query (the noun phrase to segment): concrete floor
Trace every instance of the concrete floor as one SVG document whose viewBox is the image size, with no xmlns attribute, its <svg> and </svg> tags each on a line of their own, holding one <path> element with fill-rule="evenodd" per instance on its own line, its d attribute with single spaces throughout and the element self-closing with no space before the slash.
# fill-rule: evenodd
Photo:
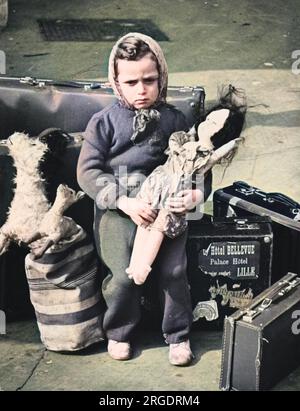
<svg viewBox="0 0 300 411">
<path fill-rule="evenodd" d="M 300 121 L 300 74 L 292 73 L 292 51 L 300 49 L 300 0 L 263 2 L 258 0 L 217 0 L 213 1 L 179 0 L 128 1 L 109 0 L 65 1 L 11 0 L 8 26 L 0 35 L 0 50 L 5 51 L 7 58 L 7 75 L 62 79 L 105 79 L 107 74 L 107 62 L 112 42 L 45 42 L 39 33 L 36 19 L 41 17 L 58 18 L 144 18 L 152 20 L 172 41 L 161 43 L 169 64 L 170 85 L 200 85 L 205 87 L 208 104 L 216 98 L 217 86 L 228 82 L 246 89 L 249 105 L 249 111 L 244 145 L 226 172 L 220 168 L 214 168 L 214 189 L 230 184 L 237 179 L 246 181 L 266 191 L 280 191 L 300 202 L 300 145 L 299 141 Z M 196 356 L 195 364 L 188 368 L 177 368 L 169 365 L 167 359 L 167 349 L 158 331 L 145 334 L 141 332 L 137 347 L 137 354 L 132 361 L 122 363 L 111 360 L 106 353 L 104 343 L 80 355 L 63 355 L 45 351 L 41 344 L 35 322 L 30 321 L 9 324 L 7 334 L 0 337 L 0 390 L 217 390 L 221 363 L 221 332 L 193 331 L 191 339 Z M 273 389 L 279 390 L 300 390 L 300 367 Z M 212 209 L 210 200 L 206 209 Z"/>
</svg>

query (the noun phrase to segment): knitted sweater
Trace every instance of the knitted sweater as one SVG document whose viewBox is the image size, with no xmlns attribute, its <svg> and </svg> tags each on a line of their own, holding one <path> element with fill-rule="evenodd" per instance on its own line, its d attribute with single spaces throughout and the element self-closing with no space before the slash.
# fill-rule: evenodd
<svg viewBox="0 0 300 411">
<path fill-rule="evenodd" d="M 160 119 L 154 119 L 147 123 L 145 130 L 137 134 L 136 138 L 132 142 L 133 128 L 133 120 L 136 114 L 134 110 L 126 107 L 119 101 L 95 114 L 88 123 L 85 133 L 85 137 L 79 158 L 77 170 L 77 176 L 79 185 L 96 203 L 99 208 L 114 208 L 116 200 L 120 195 L 128 195 L 128 190 L 124 185 L 126 173 L 128 178 L 133 174 L 140 173 L 146 177 L 159 165 L 164 163 L 168 157 L 164 152 L 168 145 L 168 140 L 173 131 L 188 130 L 187 124 L 184 115 L 174 107 L 165 103 L 160 103 L 156 108 L 160 115 Z"/>
</svg>

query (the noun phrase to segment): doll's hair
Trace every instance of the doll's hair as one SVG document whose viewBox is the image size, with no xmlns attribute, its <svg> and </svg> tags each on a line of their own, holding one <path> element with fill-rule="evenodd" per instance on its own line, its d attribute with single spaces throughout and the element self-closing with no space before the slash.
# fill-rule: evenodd
<svg viewBox="0 0 300 411">
<path fill-rule="evenodd" d="M 239 137 L 244 127 L 245 121 L 245 117 L 247 109 L 246 97 L 245 93 L 243 89 L 238 89 L 231 85 L 227 86 L 223 86 L 219 91 L 219 102 L 215 105 L 205 114 L 205 118 L 212 112 L 218 110 L 225 109 L 229 109 L 229 114 L 222 128 L 215 134 L 211 137 L 211 141 L 215 149 L 220 147 L 230 141 Z"/>
<path fill-rule="evenodd" d="M 244 127 L 247 108 L 247 103 L 244 89 L 236 88 L 230 84 L 230 85 L 221 87 L 218 92 L 219 96 L 218 102 L 207 111 L 204 116 L 204 121 L 208 115 L 214 111 L 224 109 L 229 109 L 229 114 L 222 128 L 210 138 L 215 150 L 232 140 L 239 138 Z M 226 167 L 230 164 L 238 149 L 237 145 L 226 157 L 221 159 L 220 163 Z M 201 120 L 195 126 L 197 130 Z"/>
<path fill-rule="evenodd" d="M 151 58 L 155 61 L 158 68 L 158 63 L 155 56 L 148 45 L 143 40 L 133 37 L 127 37 L 124 41 L 119 44 L 117 48 L 114 61 L 114 65 L 115 73 L 118 73 L 118 63 L 117 65 L 119 59 L 124 60 L 138 61 L 138 60 L 142 59 L 145 55 L 150 54 Z"/>
</svg>

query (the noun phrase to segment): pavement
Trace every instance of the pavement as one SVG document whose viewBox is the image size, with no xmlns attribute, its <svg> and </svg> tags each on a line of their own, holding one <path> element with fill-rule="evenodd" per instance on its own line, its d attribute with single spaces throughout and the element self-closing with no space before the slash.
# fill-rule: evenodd
<svg viewBox="0 0 300 411">
<path fill-rule="evenodd" d="M 161 42 L 169 65 L 169 85 L 201 85 L 206 89 L 208 106 L 215 100 L 218 86 L 231 83 L 246 90 L 249 108 L 246 128 L 244 132 L 245 142 L 228 168 L 214 167 L 213 190 L 230 184 L 235 180 L 243 180 L 265 191 L 281 192 L 300 202 L 300 50 L 300 26 L 299 22 L 300 0 L 264 2 L 257 0 L 217 0 L 213 1 L 177 0 L 129 1 L 109 0 L 65 1 L 11 0 L 9 4 L 8 26 L 0 34 L 0 50 L 5 51 L 7 63 L 6 75 L 61 79 L 106 79 L 108 58 L 113 42 L 46 42 L 41 37 L 36 20 L 42 17 L 59 19 L 63 18 L 148 19 L 157 25 L 171 40 Z M 168 365 L 167 348 L 158 330 L 141 331 L 136 342 L 136 355 L 131 361 L 117 362 L 109 358 L 104 342 L 77 355 L 64 355 L 46 351 L 40 341 L 36 324 L 32 320 L 7 324 L 7 334 L 0 337 L 0 390 L 22 391 L 45 390 L 95 390 L 99 391 L 122 390 L 126 391 L 145 390 L 213 391 L 218 390 L 221 362 L 222 332 L 193 330 L 191 337 L 192 346 L 196 357 L 193 365 L 182 369 Z M 272 389 L 298 391 L 300 387 L 300 367 Z M 211 197 L 205 207 L 209 213 L 212 208 Z"/>
</svg>

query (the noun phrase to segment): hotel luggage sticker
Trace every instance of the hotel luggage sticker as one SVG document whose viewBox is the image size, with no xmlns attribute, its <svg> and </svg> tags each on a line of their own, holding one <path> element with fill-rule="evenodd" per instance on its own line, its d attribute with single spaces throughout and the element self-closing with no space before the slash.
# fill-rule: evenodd
<svg viewBox="0 0 300 411">
<path fill-rule="evenodd" d="M 207 249 L 200 250 L 198 263 L 199 267 L 204 273 L 213 277 L 218 276 L 222 276 L 240 280 L 243 279 L 254 279 L 258 278 L 259 270 L 260 242 L 256 241 L 241 241 L 237 242 L 216 242 L 210 243 Z"/>
<path fill-rule="evenodd" d="M 212 277 L 226 277 L 232 280 L 252 280 L 258 278 L 259 270 L 260 242 L 256 241 L 240 241 L 236 242 L 216 242 L 210 243 L 208 247 L 200 250 L 199 255 L 198 265 L 203 273 Z M 253 293 L 251 289 L 240 289 L 241 285 L 237 283 L 232 286 L 233 290 L 229 290 L 227 284 L 220 285 L 217 280 L 216 285 L 212 285 L 209 289 L 211 299 L 215 299 L 217 295 L 222 297 L 221 305 L 228 305 L 233 308 L 244 308 L 253 298 Z"/>
<path fill-rule="evenodd" d="M 238 309 L 246 307 L 250 303 L 253 298 L 253 293 L 251 289 L 247 291 L 246 289 L 240 290 L 228 290 L 226 283 L 220 287 L 217 280 L 217 285 L 209 287 L 210 296 L 214 300 L 218 294 L 222 297 L 221 305 L 224 306 L 229 303 L 229 307 Z M 238 283 L 236 286 L 240 286 Z"/>
</svg>

